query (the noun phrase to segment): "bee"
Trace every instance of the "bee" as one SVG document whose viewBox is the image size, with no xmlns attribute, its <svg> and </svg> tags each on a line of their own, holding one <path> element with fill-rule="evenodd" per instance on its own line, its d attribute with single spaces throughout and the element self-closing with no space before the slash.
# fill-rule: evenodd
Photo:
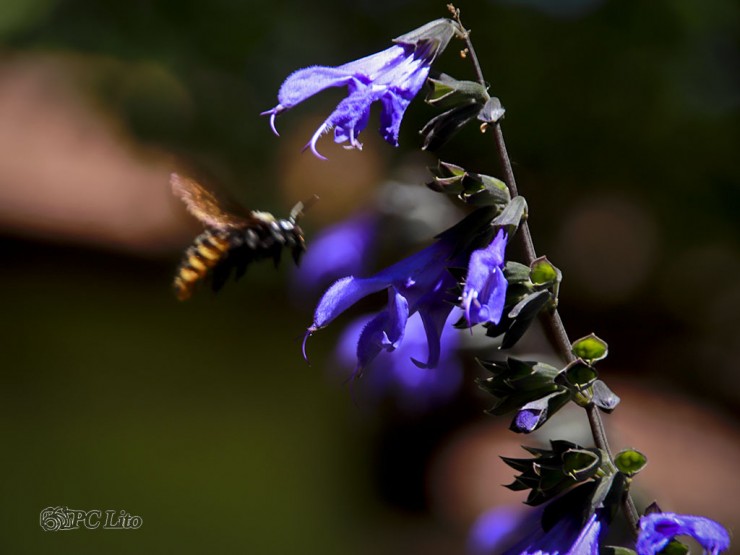
<svg viewBox="0 0 740 555">
<path fill-rule="evenodd" d="M 173 285 L 176 297 L 181 301 L 189 299 L 193 294 L 196 284 L 210 274 L 212 289 L 219 292 L 234 271 L 237 280 L 245 273 L 249 264 L 253 261 L 272 258 L 277 266 L 281 258 L 283 247 L 290 250 L 296 266 L 306 248 L 303 233 L 297 222 L 307 207 L 305 203 L 298 203 L 291 211 L 288 219 L 278 219 L 268 212 L 256 211 L 245 211 L 242 215 L 224 211 L 214 196 L 201 185 L 192 179 L 172 173 L 170 179 L 173 194 L 184 202 L 189 212 L 205 226 L 205 231 L 196 237 L 192 245 L 188 247 L 176 272 Z M 314 196 L 310 203 L 319 198 Z"/>
</svg>

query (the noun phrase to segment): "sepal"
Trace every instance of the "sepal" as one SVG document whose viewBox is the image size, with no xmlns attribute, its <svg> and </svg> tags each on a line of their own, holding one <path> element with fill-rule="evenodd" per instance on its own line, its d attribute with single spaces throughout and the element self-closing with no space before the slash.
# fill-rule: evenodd
<svg viewBox="0 0 740 555">
<path fill-rule="evenodd" d="M 604 412 L 610 413 L 617 407 L 621 400 L 602 380 L 596 380 L 592 387 L 592 402 L 600 409 Z"/>
<path fill-rule="evenodd" d="M 513 431 L 520 433 L 529 433 L 540 427 L 572 398 L 572 392 L 566 387 L 555 382 L 560 370 L 547 364 L 531 361 L 523 361 L 510 357 L 505 361 L 478 361 L 482 367 L 494 375 L 478 381 L 480 387 L 492 395 L 495 399 L 494 405 L 486 412 L 498 416 L 517 411 L 510 427 Z"/>
<path fill-rule="evenodd" d="M 430 89 L 425 100 L 428 104 L 441 107 L 448 111 L 436 116 L 425 125 L 421 132 L 424 137 L 424 150 L 436 150 L 449 140 L 460 128 L 474 119 L 483 123 L 480 131 L 484 131 L 487 124 L 496 123 L 503 118 L 505 111 L 499 99 L 488 94 L 486 87 L 473 81 L 458 80 L 446 74 L 442 74 L 427 80 Z"/>
<path fill-rule="evenodd" d="M 440 161 L 436 168 L 429 168 L 434 177 L 431 182 L 427 183 L 428 187 L 434 191 L 456 196 L 466 203 L 477 206 L 494 205 L 507 205 L 511 200 L 509 192 L 504 182 L 491 176 L 469 172 L 460 166 Z"/>
<path fill-rule="evenodd" d="M 472 99 L 467 99 L 459 103 L 455 106 L 429 120 L 420 131 L 423 138 L 422 149 L 424 150 L 435 151 L 439 149 L 445 144 L 466 124 L 475 118 L 480 113 L 480 104 Z"/>
<path fill-rule="evenodd" d="M 427 84 L 430 89 L 425 99 L 428 104 L 444 108 L 452 107 L 460 103 L 461 100 L 467 101 L 472 100 L 478 103 L 485 105 L 489 98 L 485 88 L 479 83 L 472 81 L 458 80 L 444 73 L 437 76 L 428 78 Z"/>
<path fill-rule="evenodd" d="M 505 113 L 505 109 L 502 105 L 499 98 L 495 97 L 490 97 L 485 103 L 478 115 L 477 119 L 485 123 L 496 123 L 503 119 Z"/>
<path fill-rule="evenodd" d="M 463 31 L 458 23 L 448 18 L 441 18 L 432 21 L 418 28 L 408 32 L 394 39 L 393 42 L 397 44 L 411 45 L 417 48 L 429 48 L 429 54 L 432 58 L 436 58 L 447 46 L 452 38 L 456 35 L 462 35 Z"/>
<path fill-rule="evenodd" d="M 576 485 L 595 478 L 603 466 L 603 461 L 607 459 L 600 450 L 595 448 L 588 449 L 564 440 L 550 441 L 551 449 L 523 447 L 532 454 L 533 458 L 515 458 L 501 457 L 505 463 L 520 473 L 507 488 L 515 490 L 531 489 L 525 503 L 534 506 L 547 502 Z M 594 499 L 595 494 L 604 489 L 608 491 L 611 487 L 601 488 L 597 487 L 604 480 L 609 480 L 608 487 L 610 483 L 610 475 L 605 478 L 598 478 L 597 482 L 580 491 L 588 494 L 595 506 L 601 505 L 607 494 L 599 495 L 600 500 Z M 568 496 L 554 503 L 564 503 L 570 500 Z M 569 493 L 571 500 L 573 495 Z"/>
</svg>

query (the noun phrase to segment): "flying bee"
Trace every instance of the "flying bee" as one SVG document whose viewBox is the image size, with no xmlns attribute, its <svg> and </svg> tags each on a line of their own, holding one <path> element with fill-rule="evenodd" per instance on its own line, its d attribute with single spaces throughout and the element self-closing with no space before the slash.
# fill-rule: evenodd
<svg viewBox="0 0 740 555">
<path fill-rule="evenodd" d="M 249 264 L 253 261 L 272 258 L 278 266 L 284 248 L 289 249 L 296 265 L 306 248 L 302 230 L 296 223 L 308 205 L 319 199 L 315 195 L 309 203 L 297 203 L 287 219 L 278 219 L 268 212 L 256 211 L 247 211 L 239 215 L 223 210 L 213 195 L 197 182 L 189 178 L 173 173 L 170 178 L 173 194 L 184 202 L 189 212 L 205 225 L 205 229 L 186 250 L 176 273 L 173 286 L 178 300 L 185 300 L 191 297 L 197 283 L 202 280 L 210 273 L 212 289 L 219 292 L 234 270 L 237 280 L 245 273 Z"/>
</svg>

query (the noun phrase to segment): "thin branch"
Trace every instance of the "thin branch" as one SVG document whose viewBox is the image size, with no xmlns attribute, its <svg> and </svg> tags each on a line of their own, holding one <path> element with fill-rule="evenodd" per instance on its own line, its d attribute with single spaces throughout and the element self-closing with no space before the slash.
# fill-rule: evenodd
<svg viewBox="0 0 740 555">
<path fill-rule="evenodd" d="M 572 351 L 572 346 L 557 309 L 540 313 L 540 319 L 544 326 L 547 333 L 554 342 L 559 354 L 568 362 L 573 362 L 576 358 Z M 504 174 L 504 180 L 512 198 L 518 196 L 518 190 L 510 158 L 507 151 L 500 123 L 496 122 L 493 127 L 497 155 Z M 585 407 L 595 445 L 606 453 L 610 460 L 614 460 L 608 441 L 603 421 L 598 408 L 593 403 Z M 537 257 L 530 229 L 526 220 L 520 224 L 519 232 L 525 252 L 526 264 L 531 265 Z M 622 504 L 625 515 L 635 535 L 638 528 L 639 516 L 633 500 L 627 491 Z M 463 36 L 478 79 L 482 87 L 486 85 L 478 59 L 470 39 L 470 32 L 466 29 Z M 460 11 L 449 5 L 449 7 L 461 28 L 465 29 L 460 18 Z"/>
<path fill-rule="evenodd" d="M 471 40 L 470 39 L 470 31 L 465 28 L 460 18 L 460 10 L 456 8 L 452 4 L 448 4 L 448 8 L 455 18 L 456 21 L 463 31 L 462 39 L 466 41 L 466 46 L 472 62 L 474 66 L 478 81 L 485 88 L 487 88 L 480 65 Z"/>
</svg>

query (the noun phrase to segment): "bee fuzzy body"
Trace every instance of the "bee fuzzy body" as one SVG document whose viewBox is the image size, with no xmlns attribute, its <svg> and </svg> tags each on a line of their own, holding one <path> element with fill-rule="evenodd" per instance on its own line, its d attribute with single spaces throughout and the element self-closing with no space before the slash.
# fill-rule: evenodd
<svg viewBox="0 0 740 555">
<path fill-rule="evenodd" d="M 209 270 L 217 266 L 228 252 L 230 245 L 228 234 L 209 229 L 197 236 L 194 242 L 185 252 L 182 260 L 177 270 L 173 285 L 178 300 L 187 300 L 192 296 L 196 283 L 205 278 Z"/>
<path fill-rule="evenodd" d="M 173 173 L 170 180 L 174 194 L 182 200 L 191 214 L 204 224 L 205 230 L 186 251 L 176 273 L 174 287 L 178 299 L 185 300 L 191 297 L 197 283 L 210 276 L 213 291 L 220 290 L 233 272 L 237 279 L 243 275 L 251 262 L 272 257 L 277 267 L 284 249 L 290 250 L 296 265 L 306 248 L 302 230 L 296 223 L 306 205 L 300 203 L 295 206 L 288 219 L 276 219 L 271 213 L 258 211 L 245 211 L 239 214 L 224 211 L 214 196 L 194 180 Z"/>
<path fill-rule="evenodd" d="M 290 250 L 296 265 L 305 249 L 305 243 L 301 228 L 289 219 L 276 219 L 268 213 L 254 212 L 255 219 L 251 225 L 243 229 L 223 230 L 209 228 L 197 237 L 192 245 L 186 250 L 175 277 L 174 286 L 176 295 L 179 300 L 186 300 L 192 296 L 197 283 L 203 280 L 210 274 L 212 290 L 219 291 L 232 274 L 238 279 L 243 276 L 251 262 L 271 258 L 278 265 L 284 248 Z"/>
</svg>

